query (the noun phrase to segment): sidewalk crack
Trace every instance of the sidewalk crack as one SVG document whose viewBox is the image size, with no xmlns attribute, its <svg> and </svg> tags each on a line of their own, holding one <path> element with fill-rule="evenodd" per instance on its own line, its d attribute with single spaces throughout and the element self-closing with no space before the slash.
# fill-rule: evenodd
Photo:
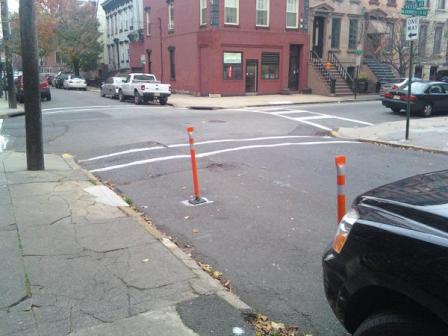
<svg viewBox="0 0 448 336">
<path fill-rule="evenodd" d="M 16 306 L 30 298 L 30 296 L 29 295 L 25 295 L 15 302 L 5 307 L 0 308 L 2 310 L 8 310 Z"/>
</svg>

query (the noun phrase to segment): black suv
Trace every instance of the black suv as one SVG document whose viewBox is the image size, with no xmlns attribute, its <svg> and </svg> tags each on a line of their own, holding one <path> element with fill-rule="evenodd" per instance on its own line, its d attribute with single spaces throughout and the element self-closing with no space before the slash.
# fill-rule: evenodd
<svg viewBox="0 0 448 336">
<path fill-rule="evenodd" d="M 357 336 L 421 336 L 448 335 L 448 170 L 415 176 L 377 188 L 358 197 L 339 225 L 334 241 L 323 255 L 324 283 L 327 299 L 335 314 L 348 331 Z"/>
</svg>

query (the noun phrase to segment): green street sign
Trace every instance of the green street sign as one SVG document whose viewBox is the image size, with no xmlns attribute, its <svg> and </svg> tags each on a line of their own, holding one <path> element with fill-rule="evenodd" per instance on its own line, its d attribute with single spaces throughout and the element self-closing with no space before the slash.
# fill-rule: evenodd
<svg viewBox="0 0 448 336">
<path fill-rule="evenodd" d="M 425 8 L 417 8 L 415 12 L 415 15 L 418 16 L 427 16 L 428 14 L 429 9 Z"/>
<path fill-rule="evenodd" d="M 429 9 L 427 8 L 404 8 L 406 7 L 402 8 L 401 13 L 402 15 L 417 16 L 427 16 L 428 14 Z"/>
<path fill-rule="evenodd" d="M 354 55 L 361 56 L 363 52 L 364 51 L 360 49 L 356 49 L 354 53 L 356 54 Z"/>
<path fill-rule="evenodd" d="M 425 2 L 424 0 L 410 1 L 409 0 L 405 2 L 405 6 L 402 8 L 409 9 L 414 9 L 421 8 L 425 8 Z"/>
</svg>

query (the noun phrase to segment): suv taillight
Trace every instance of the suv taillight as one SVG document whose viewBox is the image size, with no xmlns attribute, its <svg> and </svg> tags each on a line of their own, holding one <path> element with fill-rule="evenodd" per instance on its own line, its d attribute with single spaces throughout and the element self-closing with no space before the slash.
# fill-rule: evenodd
<svg viewBox="0 0 448 336">
<path fill-rule="evenodd" d="M 399 88 L 399 86 L 395 85 L 394 84 L 391 88 L 391 90 L 395 90 Z"/>
<path fill-rule="evenodd" d="M 387 98 L 393 98 L 393 94 L 389 92 L 388 92 L 384 94 L 384 97 Z"/>
</svg>

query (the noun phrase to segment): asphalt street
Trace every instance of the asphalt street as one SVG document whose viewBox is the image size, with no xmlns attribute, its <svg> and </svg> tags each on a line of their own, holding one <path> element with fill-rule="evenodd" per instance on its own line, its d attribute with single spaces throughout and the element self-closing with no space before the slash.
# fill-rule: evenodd
<svg viewBox="0 0 448 336">
<path fill-rule="evenodd" d="M 330 243 L 336 228 L 336 194 L 334 158 L 340 154 L 347 155 L 347 188 L 349 202 L 358 194 L 380 185 L 415 174 L 446 168 L 446 157 L 442 155 L 335 139 L 328 136 L 328 131 L 340 127 L 362 127 L 372 124 L 403 119 L 404 114 L 394 114 L 382 107 L 379 101 L 354 103 L 264 107 L 232 110 L 198 111 L 155 105 L 138 106 L 101 97 L 95 92 L 65 91 L 54 89 L 52 102 L 42 102 L 46 153 L 73 153 L 81 165 L 101 178 L 112 183 L 153 219 L 156 226 L 191 251 L 195 257 L 212 265 L 231 281 L 234 291 L 248 304 L 278 321 L 300 326 L 303 331 L 318 335 L 345 335 L 344 329 L 334 317 L 324 297 L 320 257 L 325 247 Z M 194 126 L 201 190 L 211 203 L 196 207 L 185 206 L 182 202 L 191 197 L 192 189 L 187 132 L 187 126 Z M 5 119 L 0 131 L 7 143 L 7 149 L 24 151 L 24 117 Z"/>
</svg>

